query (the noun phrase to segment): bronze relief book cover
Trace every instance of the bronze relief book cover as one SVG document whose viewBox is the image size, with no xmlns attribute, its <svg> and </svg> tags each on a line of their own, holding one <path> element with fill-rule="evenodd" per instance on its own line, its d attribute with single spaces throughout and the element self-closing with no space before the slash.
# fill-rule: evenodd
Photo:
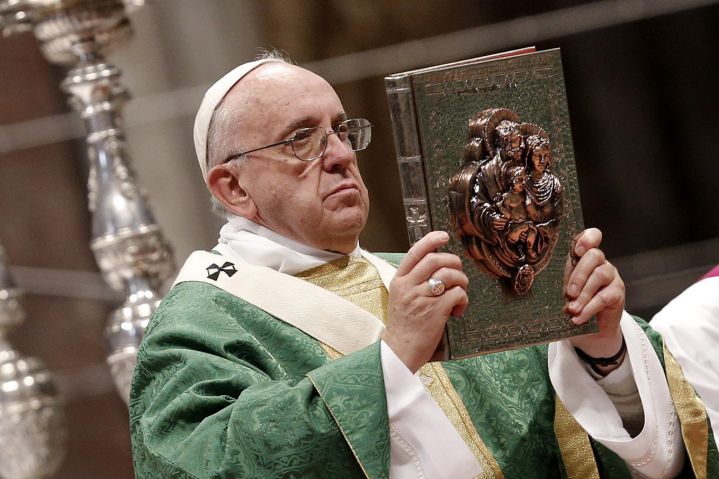
<svg viewBox="0 0 719 479">
<path fill-rule="evenodd" d="M 583 229 L 583 225 L 561 60 L 559 49 L 536 52 L 533 47 L 520 50 L 392 75 L 385 78 L 402 186 L 405 216 L 411 244 L 432 230 L 445 230 L 453 237 L 445 250 L 461 256 L 469 282 L 469 304 L 463 317 L 449 319 L 446 330 L 446 345 L 451 360 L 555 340 L 597 331 L 596 319 L 583 326 L 573 325 L 564 311 L 563 276 L 573 237 Z"/>
</svg>

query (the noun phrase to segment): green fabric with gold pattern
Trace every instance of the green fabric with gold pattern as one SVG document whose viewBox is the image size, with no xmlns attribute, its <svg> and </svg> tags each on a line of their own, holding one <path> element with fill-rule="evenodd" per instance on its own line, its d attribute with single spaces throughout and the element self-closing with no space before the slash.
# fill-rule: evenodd
<svg viewBox="0 0 719 479">
<path fill-rule="evenodd" d="M 130 414 L 136 477 L 145 478 L 172 477 L 204 478 L 217 477 L 267 478 L 276 477 L 364 477 L 353 451 L 371 477 L 386 477 L 389 460 L 389 447 L 386 406 L 378 343 L 330 363 L 318 342 L 296 329 L 231 295 L 210 285 L 199 283 L 182 283 L 171 290 L 153 318 L 140 349 L 131 393 Z M 313 371 L 314 380 L 341 408 L 341 420 L 351 424 L 366 424 L 372 428 L 372 434 L 357 434 L 351 431 L 352 449 L 348 446 L 341 431 L 314 385 L 305 375 Z M 357 384 L 362 384 L 362 394 L 357 394 Z"/>
<path fill-rule="evenodd" d="M 387 478 L 390 452 L 386 403 L 378 343 L 331 362 L 318 342 L 306 334 L 213 285 L 186 281 L 172 288 L 153 318 L 139 352 L 131 394 L 130 413 L 135 471 L 139 478 L 175 477 L 180 478 L 366 477 Z M 547 372 L 547 346 L 538 346 L 442 364 L 461 397 L 480 436 L 507 478 L 549 478 L 566 476 L 553 430 L 554 394 Z M 627 468 L 613 454 L 594 444 L 599 470 L 622 477 Z M 402 255 L 382 255 L 396 265 Z M 656 347 L 662 348 L 655 335 L 649 334 Z M 716 471 L 715 462 L 710 462 L 710 471 Z M 710 453 L 717 457 L 714 443 Z"/>
<path fill-rule="evenodd" d="M 459 392 L 477 430 L 507 478 L 514 477 L 551 478 L 559 476 L 561 460 L 553 429 L 554 407 L 554 392 L 548 377 L 546 346 L 538 346 L 443 363 L 455 389 Z"/>
<path fill-rule="evenodd" d="M 363 477 L 363 468 L 370 478 L 388 477 L 389 441 L 385 396 L 378 343 L 330 363 L 318 341 L 220 289 L 202 283 L 182 283 L 171 290 L 151 322 L 139 353 L 130 407 L 136 472 L 138 477 Z M 463 399 L 477 429 L 507 477 L 556 477 L 560 461 L 552 429 L 553 395 L 546 371 L 546 348 L 528 348 L 443 364 L 452 382 Z"/>
</svg>

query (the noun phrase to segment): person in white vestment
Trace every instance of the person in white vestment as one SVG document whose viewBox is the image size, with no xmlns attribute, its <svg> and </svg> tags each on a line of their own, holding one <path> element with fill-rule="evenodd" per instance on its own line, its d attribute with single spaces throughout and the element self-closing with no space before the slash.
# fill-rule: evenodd
<svg viewBox="0 0 719 479">
<path fill-rule="evenodd" d="M 685 376 L 689 382 L 693 386 L 704 403 L 711 423 L 715 440 L 719 445 L 719 267 L 713 270 L 714 274 L 709 274 L 677 296 L 652 318 L 650 325 L 663 336 L 667 347 L 681 366 Z"/>
</svg>

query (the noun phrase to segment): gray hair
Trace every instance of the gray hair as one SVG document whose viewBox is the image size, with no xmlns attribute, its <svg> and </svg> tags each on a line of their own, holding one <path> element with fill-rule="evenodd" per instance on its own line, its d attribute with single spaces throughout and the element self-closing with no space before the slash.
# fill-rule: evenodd
<svg viewBox="0 0 719 479">
<path fill-rule="evenodd" d="M 226 158 L 244 149 L 240 135 L 234 129 L 240 117 L 240 111 L 229 107 L 224 98 L 214 111 L 210 121 L 207 138 L 207 171 L 216 166 L 222 164 Z M 294 65 L 293 61 L 283 52 L 275 50 L 262 50 L 254 60 L 273 60 L 287 64 Z M 212 211 L 225 219 L 228 213 L 223 204 L 212 194 L 211 201 Z M 244 156 L 230 161 L 239 168 L 245 160 Z"/>
</svg>

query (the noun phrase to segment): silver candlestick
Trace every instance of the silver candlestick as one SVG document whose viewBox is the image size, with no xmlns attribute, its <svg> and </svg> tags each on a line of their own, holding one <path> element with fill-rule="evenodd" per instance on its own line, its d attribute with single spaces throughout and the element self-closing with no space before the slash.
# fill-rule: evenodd
<svg viewBox="0 0 719 479">
<path fill-rule="evenodd" d="M 22 293 L 15 285 L 8 271 L 3 250 L 0 245 L 0 445 L 0 477 L 11 479 L 34 479 L 52 477 L 64 458 L 66 435 L 62 402 L 53 381 L 52 375 L 37 358 L 24 356 L 15 350 L 6 339 L 7 333 L 23 321 L 24 312 L 20 302 Z"/>
<path fill-rule="evenodd" d="M 89 209 L 92 213 L 92 240 L 90 245 L 106 282 L 114 289 L 127 295 L 124 304 L 110 315 L 106 332 L 110 351 L 107 360 L 120 395 L 127 401 L 135 357 L 147 323 L 159 302 L 159 289 L 175 270 L 171 249 L 154 218 L 143 191 L 139 188 L 133 172 L 121 123 L 121 108 L 130 95 L 120 81 L 120 70 L 103 58 L 106 51 L 128 39 L 132 32 L 126 12 L 142 5 L 143 1 L 99 0 L 0 0 L 0 25 L 6 34 L 33 29 L 49 62 L 73 65 L 60 87 L 70 96 L 69 102 L 80 114 L 86 126 L 88 151 L 90 164 L 88 186 Z"/>
</svg>

